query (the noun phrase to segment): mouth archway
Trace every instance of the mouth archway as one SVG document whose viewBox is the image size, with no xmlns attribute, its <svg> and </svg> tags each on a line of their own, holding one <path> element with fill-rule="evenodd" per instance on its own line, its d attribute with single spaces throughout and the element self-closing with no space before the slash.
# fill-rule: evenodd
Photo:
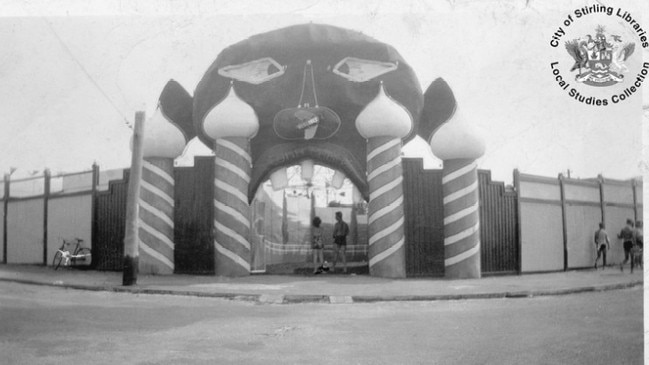
<svg viewBox="0 0 649 365">
<path fill-rule="evenodd" d="M 319 141 L 319 142 L 301 146 L 296 146 L 290 143 L 277 145 L 270 148 L 256 161 L 252 168 L 248 195 L 251 202 L 261 184 L 270 177 L 271 173 L 279 169 L 298 164 L 304 160 L 313 160 L 316 164 L 339 171 L 345 175 L 358 190 L 365 201 L 369 201 L 369 189 L 366 178 L 365 167 L 365 161 L 359 161 L 357 157 L 347 150 L 336 145 L 327 142 Z"/>
<path fill-rule="evenodd" d="M 312 274 L 318 265 L 313 264 L 312 231 L 312 222 L 315 217 L 320 217 L 324 247 L 323 253 L 325 261 L 332 267 L 335 244 L 332 239 L 332 235 L 336 212 L 342 212 L 343 219 L 350 227 L 345 254 L 348 272 L 358 274 L 369 274 L 368 251 L 369 247 L 367 205 L 353 183 L 347 177 L 340 188 L 334 188 L 333 179 L 340 171 L 316 162 L 313 167 L 313 177 L 308 180 L 302 179 L 302 167 L 296 164 L 280 167 L 287 170 L 287 185 L 279 189 L 273 189 L 270 178 L 261 183 L 251 204 L 251 272 L 271 274 Z M 336 272 L 340 272 L 344 266 L 339 256 Z"/>
</svg>

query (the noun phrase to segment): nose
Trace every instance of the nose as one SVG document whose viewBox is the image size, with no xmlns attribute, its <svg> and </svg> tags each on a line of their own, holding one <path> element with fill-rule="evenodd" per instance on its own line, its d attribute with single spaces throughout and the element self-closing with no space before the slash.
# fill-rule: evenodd
<svg viewBox="0 0 649 365">
<path fill-rule="evenodd" d="M 298 140 L 302 139 L 307 140 L 313 139 L 322 140 L 330 138 L 336 134 L 340 127 L 341 123 L 340 117 L 330 108 L 318 106 L 312 107 L 311 106 L 300 107 L 283 109 L 275 115 L 273 127 L 276 134 L 281 138 L 289 140 Z"/>
<path fill-rule="evenodd" d="M 300 98 L 297 107 L 284 109 L 276 114 L 274 120 L 274 129 L 276 134 L 281 138 L 291 140 L 327 139 L 333 136 L 339 130 L 341 123 L 341 119 L 334 111 L 326 107 L 319 106 L 318 101 L 313 68 L 311 60 L 307 60 L 304 68 Z M 306 100 L 312 100 L 316 106 L 311 106 Z M 311 94 L 307 96 L 304 94 Z"/>
</svg>

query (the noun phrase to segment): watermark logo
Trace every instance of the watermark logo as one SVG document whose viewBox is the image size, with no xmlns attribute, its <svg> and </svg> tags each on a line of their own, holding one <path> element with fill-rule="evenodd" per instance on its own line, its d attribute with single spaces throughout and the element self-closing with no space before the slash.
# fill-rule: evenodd
<svg viewBox="0 0 649 365">
<path fill-rule="evenodd" d="M 627 10 L 596 4 L 577 9 L 566 16 L 564 20 L 551 36 L 549 43 L 555 50 L 553 59 L 550 63 L 550 68 L 558 86 L 576 101 L 592 106 L 605 106 L 611 103 L 616 104 L 629 98 L 640 91 L 642 85 L 649 74 L 649 62 L 640 62 L 633 56 L 637 46 L 645 49 L 649 49 L 649 41 L 647 32 L 636 18 Z"/>
<path fill-rule="evenodd" d="M 623 81 L 624 77 L 624 73 L 628 72 L 628 68 L 624 63 L 634 51 L 635 47 L 635 43 L 629 42 L 624 42 L 621 36 L 607 33 L 605 26 L 597 25 L 595 36 L 587 33 L 585 36 L 568 41 L 565 44 L 566 49 L 575 62 L 570 71 L 577 71 L 576 81 L 591 86 L 602 87 L 612 85 Z"/>
</svg>

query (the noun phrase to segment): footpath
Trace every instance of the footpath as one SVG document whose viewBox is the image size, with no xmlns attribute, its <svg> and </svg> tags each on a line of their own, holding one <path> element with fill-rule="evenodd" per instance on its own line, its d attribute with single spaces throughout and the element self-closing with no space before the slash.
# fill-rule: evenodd
<svg viewBox="0 0 649 365">
<path fill-rule="evenodd" d="M 139 275 L 135 286 L 122 286 L 122 273 L 63 268 L 55 271 L 52 267 L 7 264 L 0 266 L 0 281 L 52 286 L 72 289 L 149 294 L 209 297 L 277 304 L 302 303 L 360 303 L 382 301 L 425 301 L 502 298 L 523 298 L 540 296 L 561 295 L 624 289 L 643 285 L 643 269 L 630 273 L 627 265 L 622 273 L 617 265 L 605 268 L 547 273 L 484 277 L 479 279 L 410 278 L 404 279 L 387 279 L 361 275 L 330 273 L 318 275 L 257 275 L 235 278 L 175 274 L 166 276 Z"/>
</svg>

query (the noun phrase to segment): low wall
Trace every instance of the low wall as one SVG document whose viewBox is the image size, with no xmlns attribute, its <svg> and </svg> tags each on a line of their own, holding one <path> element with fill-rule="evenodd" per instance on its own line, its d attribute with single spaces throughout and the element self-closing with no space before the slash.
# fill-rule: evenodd
<svg viewBox="0 0 649 365">
<path fill-rule="evenodd" d="M 624 260 L 622 242 L 617 237 L 627 219 L 642 220 L 642 183 L 635 181 L 623 181 L 600 178 L 594 179 L 569 179 L 560 175 L 557 179 L 524 174 L 515 172 L 515 180 L 519 197 L 519 211 L 521 242 L 521 272 L 552 271 L 592 267 L 596 257 L 596 248 L 594 242 L 594 233 L 599 227 L 599 222 L 604 222 L 611 244 L 607 259 L 607 264 L 616 264 Z"/>
<path fill-rule="evenodd" d="M 521 272 L 555 271 L 563 269 L 564 265 L 563 260 L 563 230 L 561 196 L 561 189 L 559 181 L 555 179 L 524 174 L 515 174 L 516 189 L 519 197 L 519 223 L 521 246 Z"/>
<path fill-rule="evenodd" d="M 61 243 L 61 239 L 82 238 L 88 248 L 92 246 L 93 198 L 96 191 L 98 168 L 93 165 L 93 170 L 53 176 L 46 170 L 43 175 L 13 180 L 7 175 L 2 182 L 2 209 L 0 209 L 0 236 L 2 240 L 2 249 L 0 255 L 1 262 L 20 264 L 46 264 L 51 265 L 55 254 Z"/>
</svg>

